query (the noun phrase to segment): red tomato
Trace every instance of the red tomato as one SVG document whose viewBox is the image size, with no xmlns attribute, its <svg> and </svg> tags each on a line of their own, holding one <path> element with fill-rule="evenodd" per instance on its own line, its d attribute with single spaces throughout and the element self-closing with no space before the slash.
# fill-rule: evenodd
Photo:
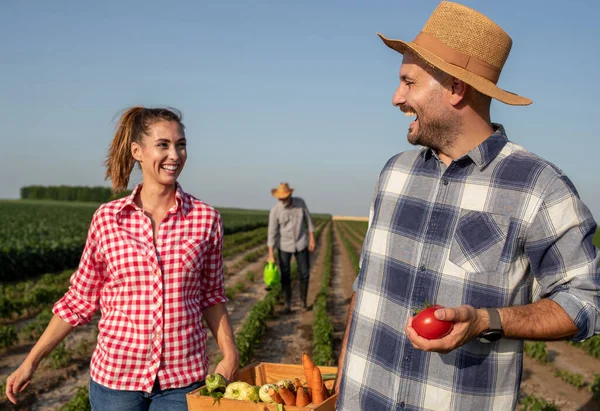
<svg viewBox="0 0 600 411">
<path fill-rule="evenodd" d="M 434 315 L 435 310 L 445 307 L 439 305 L 435 305 L 424 309 L 413 318 L 412 326 L 421 337 L 431 340 L 441 338 L 449 334 L 453 327 L 454 322 L 438 320 Z"/>
</svg>

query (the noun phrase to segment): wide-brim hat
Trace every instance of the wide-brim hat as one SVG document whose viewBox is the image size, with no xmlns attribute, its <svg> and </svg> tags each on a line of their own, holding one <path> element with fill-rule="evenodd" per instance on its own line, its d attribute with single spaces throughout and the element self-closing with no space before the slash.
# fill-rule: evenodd
<svg viewBox="0 0 600 411">
<path fill-rule="evenodd" d="M 422 30 L 412 42 L 385 38 L 382 34 L 377 33 L 386 45 L 402 54 L 409 50 L 427 63 L 454 77 L 463 81 L 482 93 L 509 105 L 528 105 L 532 103 L 530 99 L 502 89 L 497 86 L 500 74 L 512 46 L 512 39 L 496 23 L 477 11 L 459 4 L 444 1 L 440 3 L 431 15 Z"/>
<path fill-rule="evenodd" d="M 287 198 L 293 193 L 294 189 L 289 187 L 289 183 L 282 183 L 284 182 L 280 183 L 278 187 L 271 190 L 271 194 L 275 197 L 279 199 L 283 199 Z"/>
</svg>

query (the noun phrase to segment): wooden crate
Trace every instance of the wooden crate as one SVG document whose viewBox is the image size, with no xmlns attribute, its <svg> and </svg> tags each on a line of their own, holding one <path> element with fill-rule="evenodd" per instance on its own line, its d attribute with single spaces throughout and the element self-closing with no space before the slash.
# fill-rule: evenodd
<svg viewBox="0 0 600 411">
<path fill-rule="evenodd" d="M 253 385 L 261 386 L 268 383 L 275 383 L 282 379 L 291 379 L 298 378 L 304 381 L 305 377 L 302 365 L 288 364 L 281 364 L 260 362 L 251 364 L 245 367 L 239 371 L 237 380 L 246 382 Z M 250 401 L 244 401 L 221 398 L 220 403 L 213 404 L 213 398 L 206 396 L 200 396 L 198 392 L 202 386 L 186 395 L 188 407 L 188 411 L 236 411 L 240 410 L 259 411 L 277 411 L 277 404 L 271 404 L 260 402 L 254 403 Z M 320 404 L 316 405 L 312 403 L 305 407 L 291 406 L 282 405 L 285 411 L 300 411 L 304 410 L 327 411 L 334 411 L 338 395 L 334 394 Z M 337 367 L 324 367 L 318 366 L 322 373 L 337 373 Z M 331 389 L 335 381 L 330 380 L 325 382 L 326 387 Z"/>
</svg>

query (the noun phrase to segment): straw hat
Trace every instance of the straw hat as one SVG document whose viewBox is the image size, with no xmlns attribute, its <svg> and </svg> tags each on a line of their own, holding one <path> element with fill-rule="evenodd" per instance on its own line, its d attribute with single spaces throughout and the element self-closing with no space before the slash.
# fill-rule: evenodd
<svg viewBox="0 0 600 411">
<path fill-rule="evenodd" d="M 512 45 L 512 39 L 497 24 L 479 12 L 459 4 L 443 1 L 436 8 L 421 31 L 412 42 L 389 39 L 377 33 L 386 45 L 402 54 L 410 50 L 431 65 L 454 77 L 463 81 L 482 93 L 510 105 L 528 105 L 533 102 L 529 99 L 496 87 L 499 77 Z"/>
<path fill-rule="evenodd" d="M 271 190 L 272 195 L 279 199 L 284 199 L 288 197 L 293 193 L 294 189 L 289 187 L 288 183 L 286 182 L 281 182 L 277 188 Z"/>
</svg>

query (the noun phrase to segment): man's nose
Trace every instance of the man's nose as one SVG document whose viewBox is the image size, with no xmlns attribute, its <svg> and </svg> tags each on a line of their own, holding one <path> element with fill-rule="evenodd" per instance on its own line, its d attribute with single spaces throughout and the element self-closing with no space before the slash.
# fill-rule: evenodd
<svg viewBox="0 0 600 411">
<path fill-rule="evenodd" d="M 406 103 L 406 101 L 403 90 L 402 91 L 402 86 L 399 86 L 396 90 L 393 96 L 392 100 L 392 104 L 396 107 L 400 105 L 401 104 Z"/>
</svg>

